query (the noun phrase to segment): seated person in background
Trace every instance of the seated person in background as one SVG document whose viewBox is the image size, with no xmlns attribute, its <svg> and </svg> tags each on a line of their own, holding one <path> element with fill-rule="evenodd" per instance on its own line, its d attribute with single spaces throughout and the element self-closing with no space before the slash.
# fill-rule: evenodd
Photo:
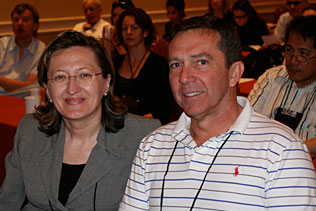
<svg viewBox="0 0 316 211">
<path fill-rule="evenodd" d="M 302 16 L 307 16 L 314 15 L 315 17 L 316 13 L 316 7 L 312 5 L 311 5 L 307 7 L 302 10 Z"/>
<path fill-rule="evenodd" d="M 37 72 L 36 67 L 41 55 L 45 48 L 45 44 L 35 38 L 39 25 L 39 15 L 35 8 L 29 4 L 23 3 L 15 6 L 11 13 L 11 17 L 13 32 L 15 34 L 8 37 L 2 37 L 0 40 L 0 94 L 4 94 L 6 93 L 28 85 L 37 80 Z"/>
<path fill-rule="evenodd" d="M 253 210 L 260 211 L 273 210 L 284 211 L 311 210 L 316 208 L 316 177 L 309 153 L 303 142 L 288 128 L 276 121 L 254 112 L 248 100 L 242 97 L 236 97 L 236 86 L 243 72 L 243 64 L 241 60 L 240 43 L 232 25 L 224 20 L 209 16 L 203 16 L 184 20 L 175 26 L 169 49 L 170 82 L 177 103 L 183 108 L 184 112 L 178 121 L 161 127 L 143 139 L 134 159 L 131 172 L 119 210 L 134 211 L 139 210 L 197 211 L 208 210 L 244 211 Z"/>
<path fill-rule="evenodd" d="M 82 5 L 86 20 L 87 21 L 79 23 L 74 26 L 73 30 L 76 31 L 80 32 L 87 36 L 92 36 L 96 38 L 97 39 L 99 39 L 103 37 L 103 28 L 106 26 L 111 25 L 111 24 L 101 18 L 102 9 L 101 6 L 101 0 L 83 0 L 83 4 Z"/>
<path fill-rule="evenodd" d="M 287 30 L 285 40 L 285 66 L 280 66 L 269 69 L 261 76 L 254 86 L 248 97 L 255 111 L 268 117 L 279 121 L 289 126 L 302 139 L 306 141 L 316 136 L 316 16 L 308 16 L 306 17 L 298 17 L 291 22 Z M 309 147 L 309 142 L 306 143 L 312 153 L 316 153 L 316 148 Z"/>
<path fill-rule="evenodd" d="M 114 91 L 115 95 L 121 97 L 129 108 L 129 112 L 140 115 L 148 115 L 161 120 L 162 123 L 166 123 L 170 117 L 173 99 L 168 78 L 169 68 L 167 60 L 163 57 L 155 53 L 151 52 L 150 48 L 156 36 L 153 23 L 147 13 L 141 9 L 136 8 L 132 8 L 122 13 L 117 22 L 117 30 L 119 39 L 126 46 L 127 54 L 118 56 L 112 59 L 117 73 Z"/>
<path fill-rule="evenodd" d="M 208 14 L 216 17 L 225 19 L 229 21 L 232 21 L 232 16 L 230 11 L 229 10 L 228 5 L 226 0 L 209 0 L 208 13 Z"/>
<path fill-rule="evenodd" d="M 6 176 L 0 191 L 0 210 L 76 210 L 86 211 L 90 210 L 105 211 L 117 210 L 125 189 L 133 158 L 140 142 L 143 137 L 160 125 L 159 121 L 130 114 L 126 115 L 126 107 L 113 96 L 114 71 L 111 59 L 102 46 L 92 37 L 87 37 L 77 32 L 64 32 L 55 39 L 47 48 L 39 64 L 38 80 L 41 86 L 46 89 L 46 94 L 49 99 L 47 105 L 37 107 L 35 114 L 29 114 L 23 117 L 17 130 L 13 150 L 6 156 Z"/>
<path fill-rule="evenodd" d="M 247 46 L 252 45 L 261 45 L 263 44 L 262 35 L 268 35 L 269 33 L 265 22 L 259 18 L 257 13 L 253 7 L 251 5 L 248 0 L 238 0 L 233 4 L 232 11 L 233 18 L 243 49 L 247 48 Z"/>
<path fill-rule="evenodd" d="M 308 1 L 306 0 L 286 0 L 286 3 L 288 8 L 288 12 L 283 13 L 278 19 L 276 27 L 274 31 L 274 35 L 278 37 L 279 40 L 283 41 L 285 40 L 285 36 L 286 30 L 287 27 L 294 17 L 300 16 L 302 12 L 302 9 L 306 7 L 308 5 Z"/>
<path fill-rule="evenodd" d="M 185 16 L 185 11 L 184 13 L 185 8 L 185 4 L 184 0 L 167 0 L 166 5 L 167 15 L 169 19 L 169 20 L 165 25 L 165 32 L 163 36 L 161 37 L 167 40 L 170 36 L 172 32 L 172 30 L 175 24 L 182 20 Z"/>
<path fill-rule="evenodd" d="M 114 27 L 112 31 L 111 32 L 111 38 L 110 43 L 108 43 L 112 57 L 114 57 L 118 55 L 126 54 L 126 51 L 124 47 L 120 42 L 117 35 L 116 24 L 119 17 L 121 13 L 125 11 L 130 8 L 134 8 L 135 7 L 132 1 L 130 0 L 116 0 L 112 2 L 111 16 L 111 20 L 112 24 Z M 103 39 L 106 39 L 106 37 L 103 37 Z"/>
</svg>

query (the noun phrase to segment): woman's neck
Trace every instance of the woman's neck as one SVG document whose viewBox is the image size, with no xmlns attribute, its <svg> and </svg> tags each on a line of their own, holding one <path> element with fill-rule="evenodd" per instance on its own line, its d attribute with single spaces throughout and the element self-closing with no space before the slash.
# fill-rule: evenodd
<svg viewBox="0 0 316 211">
<path fill-rule="evenodd" d="M 132 47 L 128 48 L 128 51 L 130 59 L 133 60 L 137 59 L 137 60 L 141 59 L 147 50 L 148 49 L 144 46 L 146 45 L 138 45 L 140 46 Z"/>
</svg>

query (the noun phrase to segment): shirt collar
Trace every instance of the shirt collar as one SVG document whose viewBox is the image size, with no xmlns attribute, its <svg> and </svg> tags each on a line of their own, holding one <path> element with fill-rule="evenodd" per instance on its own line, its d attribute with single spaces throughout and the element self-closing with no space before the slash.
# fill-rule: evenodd
<svg viewBox="0 0 316 211">
<path fill-rule="evenodd" d="M 26 49 L 25 47 L 25 52 L 27 52 L 32 55 L 34 55 L 36 52 L 36 39 L 34 38 L 32 38 L 32 40 L 30 44 Z M 10 45 L 9 50 L 12 51 L 17 50 L 19 49 L 19 45 L 18 47 L 15 41 L 15 36 L 13 36 L 13 38 L 12 45 Z"/>
<path fill-rule="evenodd" d="M 243 108 L 240 114 L 236 120 L 230 127 L 228 131 L 228 132 L 233 131 L 238 133 L 243 134 L 247 127 L 250 121 L 253 110 L 248 99 L 244 97 L 237 97 L 237 101 L 239 105 Z M 182 113 L 182 114 L 177 122 L 175 127 L 173 131 L 172 132 L 172 136 L 177 140 L 181 140 L 190 135 L 190 129 L 191 119 L 184 113 Z"/>
</svg>

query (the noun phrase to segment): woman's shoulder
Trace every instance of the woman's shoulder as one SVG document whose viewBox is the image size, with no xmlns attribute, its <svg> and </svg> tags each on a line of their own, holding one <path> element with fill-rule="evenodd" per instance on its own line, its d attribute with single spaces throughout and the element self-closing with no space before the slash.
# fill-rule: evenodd
<svg viewBox="0 0 316 211">
<path fill-rule="evenodd" d="M 149 118 L 128 113 L 126 117 L 125 124 L 124 128 L 131 131 L 143 133 L 146 135 L 150 132 L 156 129 L 162 125 L 158 119 Z"/>
<path fill-rule="evenodd" d="M 27 115 L 23 116 L 19 123 L 18 128 L 18 130 L 23 131 L 27 131 L 31 133 L 33 133 L 37 131 L 40 131 L 38 130 L 39 124 L 38 120 L 36 120 L 34 116 L 32 115 L 34 114 L 25 114 Z"/>
</svg>

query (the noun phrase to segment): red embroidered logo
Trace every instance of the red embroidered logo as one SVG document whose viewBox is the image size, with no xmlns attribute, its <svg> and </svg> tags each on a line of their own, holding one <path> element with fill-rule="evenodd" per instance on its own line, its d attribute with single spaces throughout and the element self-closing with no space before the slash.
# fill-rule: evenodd
<svg viewBox="0 0 316 211">
<path fill-rule="evenodd" d="M 239 172 L 239 166 L 235 168 L 235 172 L 234 172 L 233 176 L 236 176 L 234 177 L 238 176 Z"/>
</svg>

